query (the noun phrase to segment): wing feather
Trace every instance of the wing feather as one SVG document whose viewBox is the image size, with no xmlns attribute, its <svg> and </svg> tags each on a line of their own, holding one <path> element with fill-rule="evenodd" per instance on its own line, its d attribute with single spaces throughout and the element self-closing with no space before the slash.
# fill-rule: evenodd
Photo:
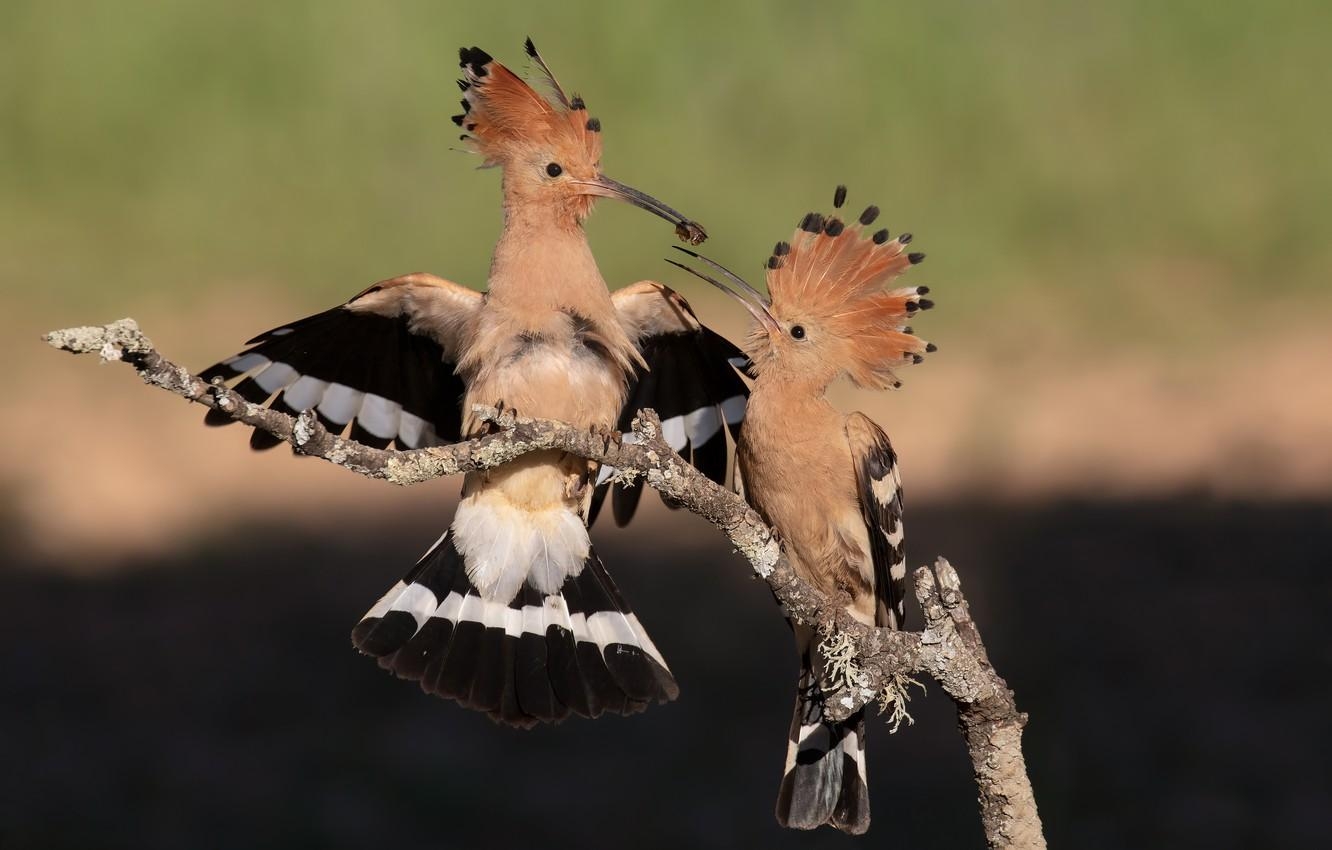
<svg viewBox="0 0 1332 850">
<path fill-rule="evenodd" d="M 689 304 L 678 293 L 655 281 L 642 281 L 613 293 L 612 300 L 629 335 L 636 340 L 647 367 L 641 367 L 633 381 L 617 427 L 627 432 L 640 409 L 653 408 L 662 419 L 663 433 L 671 447 L 715 482 L 724 483 L 726 475 L 726 435 L 729 431 L 733 441 L 739 434 L 749 389 L 737 372 L 737 365 L 746 362 L 742 351 L 700 323 Z M 614 485 L 613 512 L 618 525 L 627 525 L 637 508 L 642 484 Z M 594 520 L 612 484 L 603 481 L 593 495 L 589 510 L 589 522 Z"/>
<path fill-rule="evenodd" d="M 876 626 L 901 629 L 904 625 L 905 607 L 905 558 L 903 542 L 903 495 L 896 454 L 886 433 L 867 417 L 858 412 L 847 417 L 846 430 L 856 470 L 860 505 L 868 533 L 875 574 Z"/>
<path fill-rule="evenodd" d="M 347 432 L 352 439 L 380 448 L 393 444 L 407 449 L 459 440 L 461 431 L 460 399 L 466 387 L 454 371 L 458 355 L 467 345 L 470 329 L 484 299 L 480 293 L 430 274 L 416 273 L 378 282 L 342 305 L 260 334 L 249 341 L 249 348 L 201 372 L 204 380 L 241 378 L 235 388 L 250 401 L 294 413 L 314 408 L 324 426 L 337 433 Z M 250 440 L 254 449 L 272 448 L 278 441 L 257 430 Z M 231 420 L 212 411 L 205 420 L 209 425 L 228 424 Z"/>
</svg>

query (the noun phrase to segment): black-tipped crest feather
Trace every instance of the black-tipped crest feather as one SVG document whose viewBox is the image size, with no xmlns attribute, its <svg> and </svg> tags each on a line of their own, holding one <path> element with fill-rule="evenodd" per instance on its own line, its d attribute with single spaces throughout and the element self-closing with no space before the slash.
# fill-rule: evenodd
<svg viewBox="0 0 1332 850">
<path fill-rule="evenodd" d="M 531 38 L 527 37 L 524 45 L 526 53 L 532 61 L 536 64 L 552 94 L 560 104 L 567 108 L 583 108 L 573 106 L 553 73 L 541 57 Z"/>
</svg>

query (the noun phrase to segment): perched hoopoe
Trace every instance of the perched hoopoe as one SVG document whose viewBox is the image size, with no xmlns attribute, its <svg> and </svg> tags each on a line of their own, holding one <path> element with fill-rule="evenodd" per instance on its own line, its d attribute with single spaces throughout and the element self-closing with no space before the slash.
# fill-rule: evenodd
<svg viewBox="0 0 1332 850">
<path fill-rule="evenodd" d="M 850 597 L 848 612 L 861 622 L 882 627 L 902 628 L 905 572 L 901 486 L 894 452 L 886 434 L 862 413 L 840 414 L 824 396 L 829 385 L 843 373 L 863 388 L 899 387 L 893 370 L 920 361 L 936 347 L 915 337 L 905 321 L 917 311 L 932 307 L 925 286 L 883 290 L 885 285 L 925 256 L 904 251 L 911 234 L 890 238 L 887 230 L 862 235 L 878 216 L 878 207 L 869 206 L 850 227 L 840 217 L 807 213 L 790 242 L 778 242 L 766 266 L 770 301 L 730 271 L 688 250 L 741 288 L 735 291 L 712 277 L 684 267 L 739 299 L 756 319 L 744 347 L 756 377 L 737 451 L 737 483 L 747 500 L 777 532 L 795 572 L 828 595 Z M 837 724 L 824 719 L 822 689 L 827 673 L 814 630 L 796 624 L 795 633 L 802 671 L 776 814 L 782 826 L 809 829 L 826 823 L 855 834 L 870 825 L 864 754 L 864 710 Z M 833 206 L 841 208 L 847 192 L 838 186 Z"/>
<path fill-rule="evenodd" d="M 725 431 L 741 422 L 747 389 L 728 362 L 743 355 L 700 324 L 683 298 L 661 284 L 645 280 L 610 295 L 581 227 L 598 196 L 623 199 L 670 221 L 680 237 L 695 245 L 706 237 L 701 227 L 659 201 L 602 174 L 600 125 L 579 97 L 567 97 L 529 40 L 525 47 L 549 91 L 544 95 L 477 47 L 461 49 L 464 139 L 489 165 L 502 168 L 504 227 L 494 251 L 486 294 L 428 274 L 411 274 L 376 283 L 341 306 L 263 334 L 246 351 L 205 371 L 206 379 L 246 376 L 235 388 L 254 403 L 316 410 L 326 427 L 372 445 L 412 448 L 477 436 L 486 429 L 471 413 L 473 405 L 497 406 L 586 428 L 611 429 L 627 403 L 658 409 L 668 438 L 716 481 L 725 478 Z M 596 464 L 558 452 L 535 453 L 499 468 L 466 476 L 460 505 L 451 524 L 412 569 L 369 610 L 352 632 L 354 645 L 402 678 L 418 681 L 423 689 L 521 727 L 574 715 L 627 714 L 675 697 L 679 690 L 667 666 L 589 544 L 586 519 L 599 482 Z M 276 442 L 256 431 L 251 444 L 261 449 Z"/>
</svg>

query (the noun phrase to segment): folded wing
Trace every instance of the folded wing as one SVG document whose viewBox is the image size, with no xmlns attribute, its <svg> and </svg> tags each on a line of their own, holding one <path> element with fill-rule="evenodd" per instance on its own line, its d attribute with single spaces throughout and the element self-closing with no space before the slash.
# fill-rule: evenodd
<svg viewBox="0 0 1332 850">
<path fill-rule="evenodd" d="M 879 426 L 863 414 L 853 413 L 846 419 L 846 430 L 856 471 L 861 509 L 868 533 L 874 568 L 877 605 L 875 621 L 878 626 L 899 629 L 904 626 L 905 568 L 902 486 L 896 456 L 888 437 Z"/>
</svg>

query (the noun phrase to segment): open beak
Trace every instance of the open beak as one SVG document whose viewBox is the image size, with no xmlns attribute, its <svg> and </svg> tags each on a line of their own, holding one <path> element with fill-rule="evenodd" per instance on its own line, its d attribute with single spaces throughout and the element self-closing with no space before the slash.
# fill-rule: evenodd
<svg viewBox="0 0 1332 850">
<path fill-rule="evenodd" d="M 702 255 L 679 246 L 673 246 L 678 250 L 705 263 L 722 274 L 725 278 L 739 286 L 742 291 L 736 291 L 720 281 L 683 264 L 667 259 L 666 261 L 708 282 L 736 300 L 771 334 L 781 334 L 781 327 L 769 311 L 767 299 L 746 281 L 723 266 Z"/>
<path fill-rule="evenodd" d="M 681 240 L 693 245 L 698 245 L 707 239 L 707 234 L 703 227 L 660 201 L 648 195 L 604 175 L 599 175 L 593 180 L 578 181 L 578 185 L 583 187 L 586 194 L 616 199 L 630 203 L 654 214 L 674 224 L 676 234 Z"/>
</svg>

